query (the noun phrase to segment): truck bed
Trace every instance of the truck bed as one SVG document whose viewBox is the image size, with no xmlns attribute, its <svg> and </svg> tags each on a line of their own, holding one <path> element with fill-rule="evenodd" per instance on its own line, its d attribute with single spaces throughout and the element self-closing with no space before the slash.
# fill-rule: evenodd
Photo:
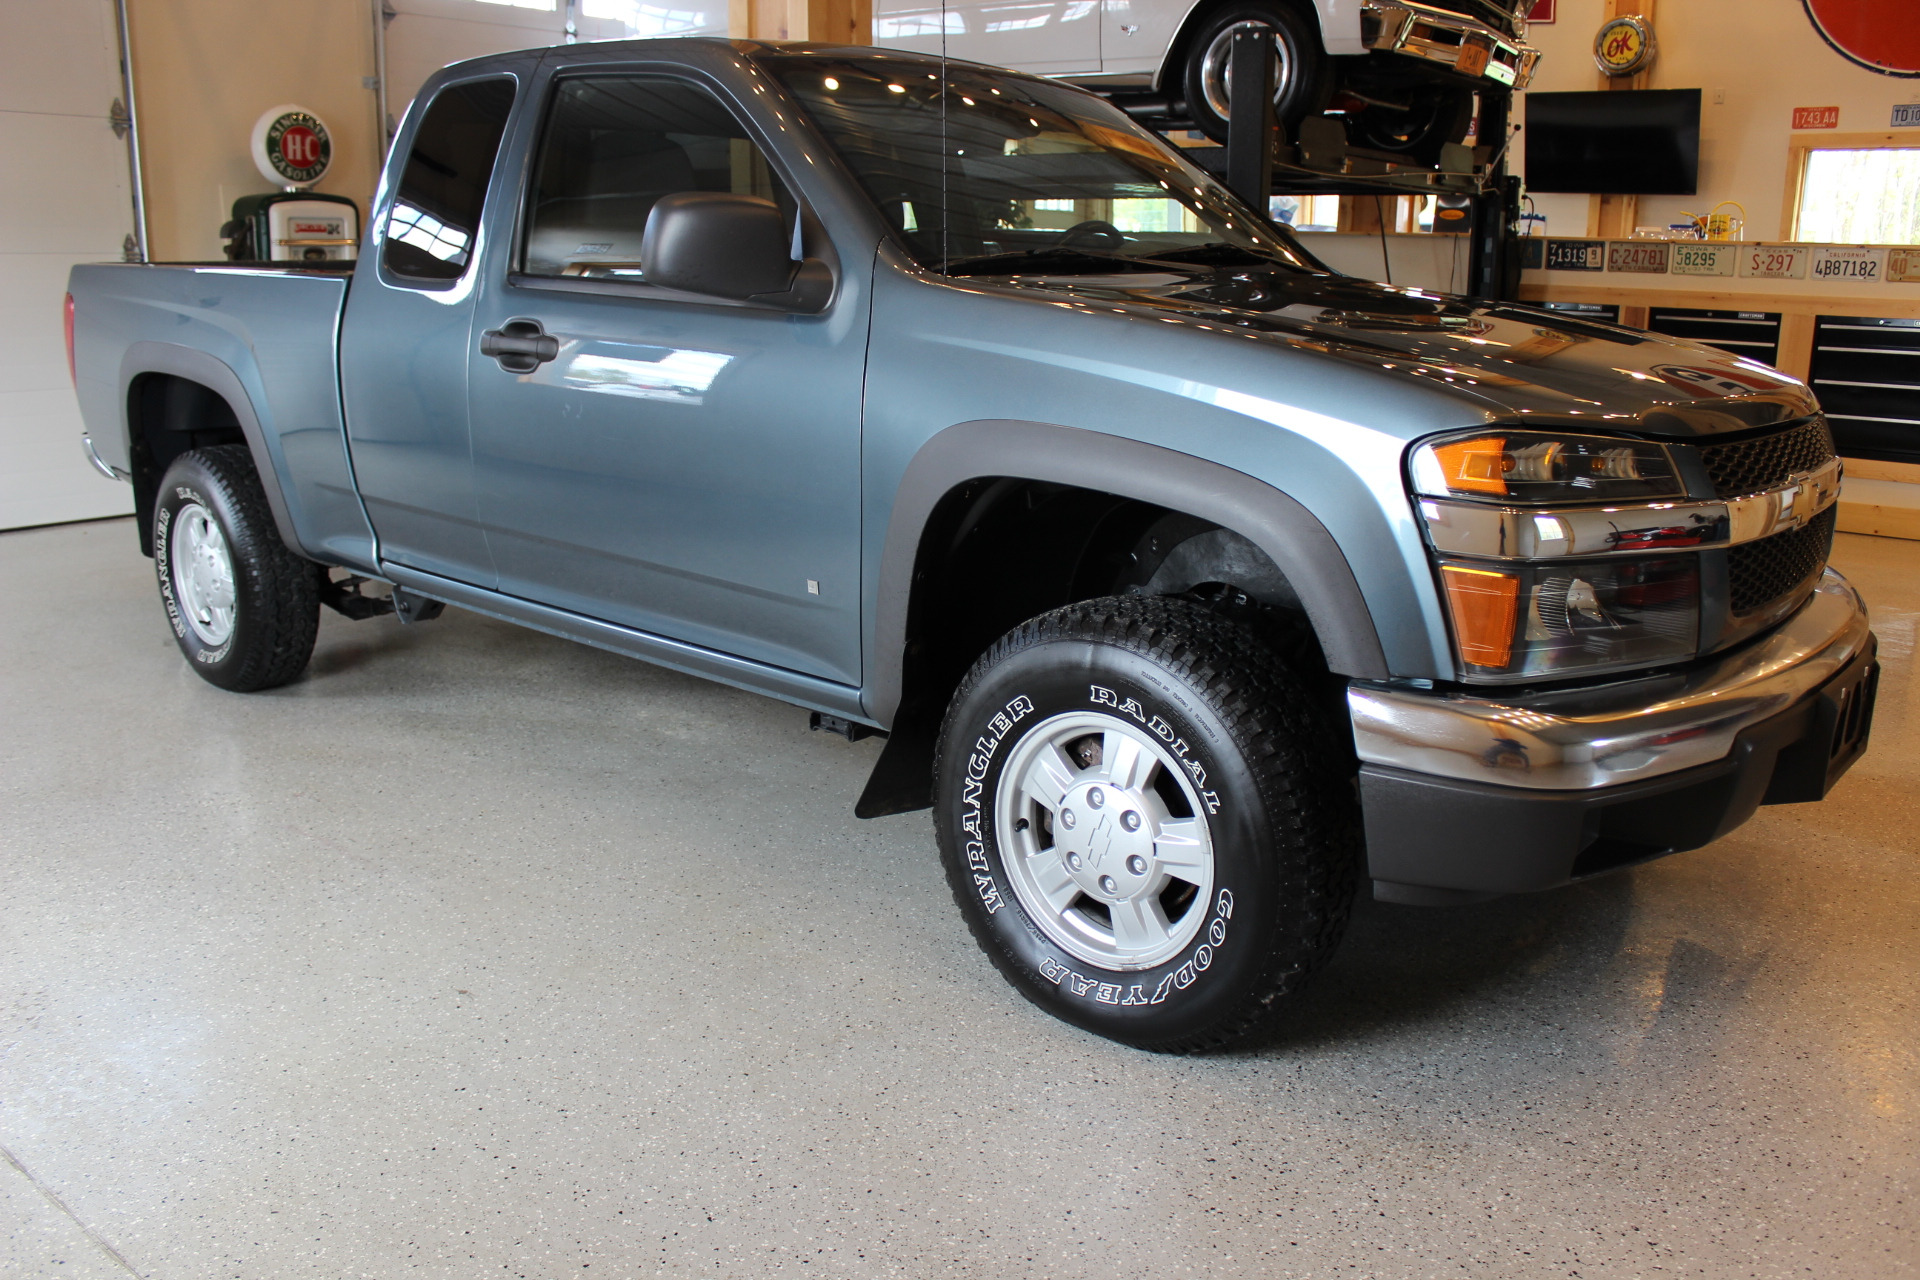
<svg viewBox="0 0 1920 1280">
<path fill-rule="evenodd" d="M 129 431 L 140 383 L 147 378 L 174 376 L 200 382 L 226 397 L 257 457 L 280 530 L 294 546 L 317 560 L 363 566 L 372 564 L 373 539 L 352 484 L 337 377 L 339 331 L 353 263 L 216 263 L 79 265 L 71 273 L 76 384 L 82 416 L 94 451 L 105 464 L 130 474 L 135 462 Z"/>
</svg>

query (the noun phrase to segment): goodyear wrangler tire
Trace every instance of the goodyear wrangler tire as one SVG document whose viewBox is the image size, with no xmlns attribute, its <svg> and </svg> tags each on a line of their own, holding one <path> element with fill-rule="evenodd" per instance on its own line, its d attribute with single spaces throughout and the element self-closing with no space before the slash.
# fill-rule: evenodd
<svg viewBox="0 0 1920 1280">
<path fill-rule="evenodd" d="M 1095 600 L 1059 609 L 1018 627 L 981 658 L 956 692 L 943 725 L 935 767 L 936 827 L 949 882 L 977 940 L 1011 984 L 1042 1008 L 1085 1029 L 1139 1047 L 1180 1053 L 1219 1048 L 1263 1029 L 1334 950 L 1344 929 L 1360 862 L 1350 747 L 1335 740 L 1307 679 L 1264 646 L 1243 623 L 1184 600 L 1132 597 Z"/>
<path fill-rule="evenodd" d="M 286 684 L 306 668 L 317 636 L 319 567 L 291 551 L 279 536 L 248 450 L 243 446 L 225 445 L 192 450 L 176 458 L 161 481 L 155 504 L 153 548 L 161 598 L 177 642 L 193 670 L 210 683 L 230 691 L 251 692 Z"/>
</svg>

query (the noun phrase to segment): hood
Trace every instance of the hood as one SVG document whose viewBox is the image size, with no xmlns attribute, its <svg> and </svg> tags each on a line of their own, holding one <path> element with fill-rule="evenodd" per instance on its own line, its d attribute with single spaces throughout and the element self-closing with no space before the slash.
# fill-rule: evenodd
<svg viewBox="0 0 1920 1280">
<path fill-rule="evenodd" d="M 1058 293 L 1156 321 L 1175 319 L 1260 332 L 1285 345 L 1433 381 L 1454 393 L 1483 402 L 1492 416 L 1529 418 L 1560 426 L 1589 424 L 1669 440 L 1748 430 L 1799 419 L 1818 411 L 1806 386 L 1780 371 L 1702 344 L 1581 320 L 1521 304 L 1485 302 L 1333 275 L 1264 268 L 1195 266 L 1154 260 L 1129 263 L 1116 259 L 1111 274 L 1007 275 L 992 282 L 1002 286 Z"/>
</svg>

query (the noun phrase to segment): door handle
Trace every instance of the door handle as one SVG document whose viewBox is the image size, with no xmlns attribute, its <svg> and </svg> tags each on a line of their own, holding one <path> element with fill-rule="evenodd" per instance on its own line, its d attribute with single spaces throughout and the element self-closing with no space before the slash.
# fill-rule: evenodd
<svg viewBox="0 0 1920 1280">
<path fill-rule="evenodd" d="M 515 373 L 533 372 L 539 364 L 556 359 L 560 349 L 559 339 L 545 333 L 539 321 L 522 319 L 507 322 L 500 329 L 484 331 L 479 347 L 481 355 L 497 359 L 503 370 Z"/>
</svg>

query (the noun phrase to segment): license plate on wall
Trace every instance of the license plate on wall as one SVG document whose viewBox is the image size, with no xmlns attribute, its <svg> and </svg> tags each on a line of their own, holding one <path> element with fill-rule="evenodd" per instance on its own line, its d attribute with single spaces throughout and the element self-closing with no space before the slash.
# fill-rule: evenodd
<svg viewBox="0 0 1920 1280">
<path fill-rule="evenodd" d="M 1604 267 L 1605 242 L 1597 240 L 1554 240 L 1548 240 L 1545 265 L 1548 270 L 1600 271 Z"/>
<path fill-rule="evenodd" d="M 1607 270 L 1613 272 L 1652 274 L 1666 274 L 1669 269 L 1669 244 L 1665 242 L 1635 241 L 1617 241 L 1608 243 Z"/>
</svg>

